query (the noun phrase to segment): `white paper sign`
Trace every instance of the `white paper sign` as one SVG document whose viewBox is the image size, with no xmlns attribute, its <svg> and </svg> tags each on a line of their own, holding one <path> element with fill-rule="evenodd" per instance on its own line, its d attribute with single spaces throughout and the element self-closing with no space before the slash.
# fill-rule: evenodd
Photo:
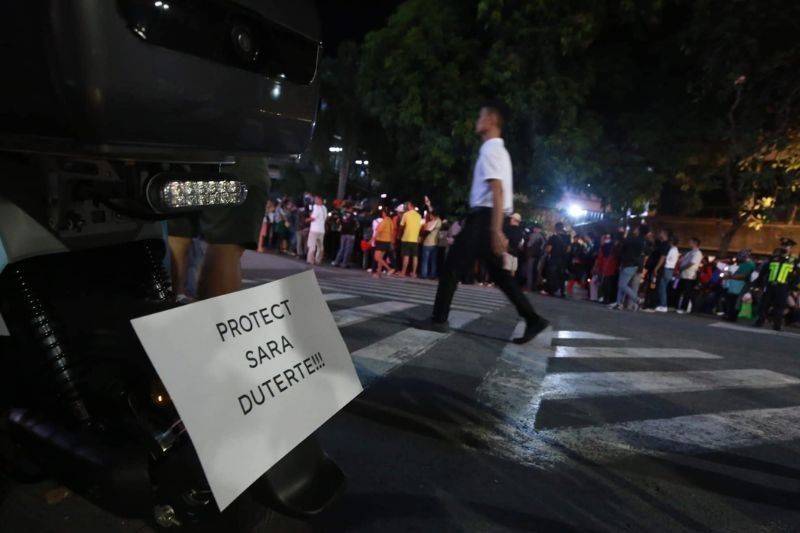
<svg viewBox="0 0 800 533">
<path fill-rule="evenodd" d="M 133 320 L 132 324 L 172 399 L 191 437 L 219 508 L 224 509 L 259 477 L 362 391 L 351 357 L 321 293 L 313 271 L 307 271 L 276 282 Z"/>
</svg>

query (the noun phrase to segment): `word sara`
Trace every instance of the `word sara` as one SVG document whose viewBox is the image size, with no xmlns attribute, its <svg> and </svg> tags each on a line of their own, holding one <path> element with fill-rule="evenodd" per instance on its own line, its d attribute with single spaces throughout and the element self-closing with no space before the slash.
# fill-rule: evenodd
<svg viewBox="0 0 800 533">
<path fill-rule="evenodd" d="M 308 378 L 326 366 L 322 356 L 319 352 L 266 380 L 247 393 L 239 396 L 238 401 L 243 414 L 248 415 L 254 407 L 265 404 L 269 398 L 274 398 L 279 394 L 288 390 L 293 386 Z"/>
</svg>

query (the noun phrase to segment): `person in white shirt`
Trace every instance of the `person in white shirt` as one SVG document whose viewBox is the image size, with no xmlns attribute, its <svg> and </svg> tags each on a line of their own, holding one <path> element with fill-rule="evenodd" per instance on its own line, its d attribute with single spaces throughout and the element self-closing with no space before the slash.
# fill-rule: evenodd
<svg viewBox="0 0 800 533">
<path fill-rule="evenodd" d="M 514 305 L 518 313 L 526 322 L 525 332 L 521 337 L 513 339 L 515 343 L 522 344 L 532 340 L 549 325 L 548 321 L 536 314 L 531 304 L 509 272 L 503 269 L 502 255 L 508 250 L 508 241 L 503 231 L 504 216 L 512 213 L 513 184 L 511 159 L 501 136 L 505 114 L 505 106 L 499 102 L 490 102 L 482 106 L 474 131 L 483 141 L 475 167 L 470 195 L 470 211 L 462 230 L 458 234 L 448 255 L 440 278 L 432 316 L 429 320 L 420 323 L 417 327 L 437 331 L 447 331 L 450 308 L 460 276 L 471 268 L 477 258 L 484 261 L 492 279 Z"/>
<path fill-rule="evenodd" d="M 660 276 L 658 282 L 658 307 L 654 310 L 657 312 L 668 312 L 668 288 L 670 283 L 672 283 L 674 270 L 676 266 L 680 255 L 677 246 L 678 241 L 677 237 L 664 234 L 670 244 L 669 250 L 664 261 Z"/>
<path fill-rule="evenodd" d="M 327 208 L 323 204 L 322 197 L 316 195 L 315 202 L 310 217 L 308 217 L 309 227 L 307 263 L 311 265 L 319 264 L 323 261 L 324 244 L 325 226 L 328 214 Z"/>
<path fill-rule="evenodd" d="M 680 278 L 679 287 L 681 298 L 677 312 L 679 314 L 683 314 L 687 312 L 689 303 L 691 301 L 693 292 L 697 282 L 697 274 L 702 261 L 703 255 L 699 247 L 701 242 L 696 236 L 690 239 L 691 249 L 680 260 L 678 267 L 680 271 Z"/>
</svg>

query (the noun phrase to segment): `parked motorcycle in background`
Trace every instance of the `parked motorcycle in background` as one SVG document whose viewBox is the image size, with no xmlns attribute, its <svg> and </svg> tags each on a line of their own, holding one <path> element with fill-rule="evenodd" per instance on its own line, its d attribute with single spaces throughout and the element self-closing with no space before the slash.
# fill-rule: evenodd
<svg viewBox="0 0 800 533">
<path fill-rule="evenodd" d="M 0 442 L 0 459 L 8 469 L 52 476 L 118 516 L 150 519 L 156 526 L 233 531 L 267 527 L 284 516 L 305 519 L 323 511 L 343 488 L 344 476 L 310 436 L 222 513 L 217 510 L 190 439 L 169 397 L 131 328 L 129 320 L 176 306 L 164 265 L 164 219 L 207 207 L 240 205 L 248 193 L 232 165 L 239 154 L 294 154 L 303 152 L 312 133 L 318 99 L 319 28 L 311 0 L 211 0 L 204 2 L 189 0 L 4 0 L 3 30 L 0 34 L 0 64 L 6 76 L 0 87 Z"/>
</svg>

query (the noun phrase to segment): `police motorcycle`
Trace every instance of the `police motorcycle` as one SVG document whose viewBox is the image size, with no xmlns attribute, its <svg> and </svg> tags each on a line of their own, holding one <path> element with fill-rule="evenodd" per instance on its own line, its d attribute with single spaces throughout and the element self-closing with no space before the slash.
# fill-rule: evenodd
<svg viewBox="0 0 800 533">
<path fill-rule="evenodd" d="M 286 530 L 280 524 L 303 524 L 327 508 L 344 487 L 344 475 L 311 436 L 265 474 L 222 513 L 217 509 L 188 433 L 132 329 L 129 320 L 176 306 L 165 267 L 164 219 L 211 206 L 239 206 L 248 193 L 231 164 L 239 154 L 294 154 L 303 152 L 312 134 L 318 102 L 319 27 L 312 0 L 3 0 L 0 39 L 0 64 L 5 75 L 0 87 L 0 397 L 0 468 L 19 476 L 54 478 L 119 517 L 144 518 L 160 528 L 221 531 Z"/>
</svg>

